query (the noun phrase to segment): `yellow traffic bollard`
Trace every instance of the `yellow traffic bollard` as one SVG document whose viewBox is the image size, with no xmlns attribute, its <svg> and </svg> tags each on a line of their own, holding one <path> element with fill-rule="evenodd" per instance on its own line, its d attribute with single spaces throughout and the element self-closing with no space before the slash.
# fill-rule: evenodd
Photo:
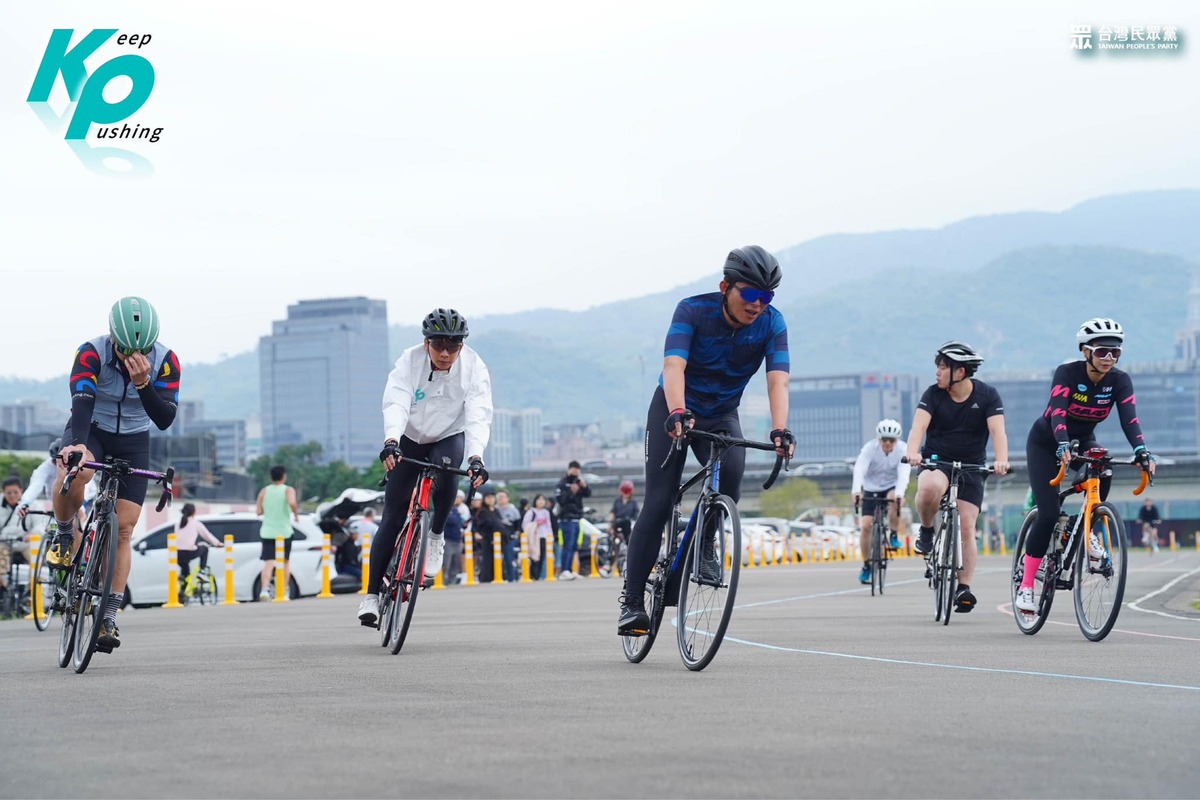
<svg viewBox="0 0 1200 800">
<path fill-rule="evenodd" d="M 774 554 L 773 539 L 769 539 L 768 537 L 764 537 L 763 541 L 762 558 L 763 559 L 762 564 L 764 567 L 773 565 L 774 561 Z"/>
<path fill-rule="evenodd" d="M 596 578 L 600 577 L 597 566 L 598 534 L 593 530 L 591 534 L 590 555 L 591 568 L 590 569 L 590 577 Z"/>
<path fill-rule="evenodd" d="M 755 569 L 757 560 L 753 553 L 752 543 L 747 540 L 747 548 L 746 546 L 747 554 L 746 565 L 748 569 Z"/>
<path fill-rule="evenodd" d="M 167 592 L 167 601 L 162 608 L 183 608 L 179 600 L 179 572 L 177 556 L 176 534 L 172 532 L 167 534 L 167 559 L 168 563 Z"/>
<path fill-rule="evenodd" d="M 556 582 L 555 569 L 555 564 L 554 551 L 555 541 L 552 539 L 547 542 L 546 555 L 546 573 L 545 582 Z"/>
<path fill-rule="evenodd" d="M 362 533 L 361 554 L 362 580 L 360 591 L 357 594 L 366 594 L 369 580 L 370 568 L 371 536 L 370 532 L 365 531 Z"/>
<path fill-rule="evenodd" d="M 1171 530 L 1169 533 L 1169 551 L 1175 551 L 1178 549 L 1175 531 Z"/>
<path fill-rule="evenodd" d="M 275 540 L 275 593 L 274 602 L 279 603 L 289 601 L 289 593 L 286 580 L 284 575 L 285 569 L 285 550 L 284 539 L 278 536 Z"/>
<path fill-rule="evenodd" d="M 523 530 L 520 535 L 521 583 L 532 583 L 527 535 Z"/>
<path fill-rule="evenodd" d="M 999 552 L 1001 556 L 1007 555 L 1007 549 L 1005 537 L 1003 534 L 1000 539 L 1000 543 Z"/>
<path fill-rule="evenodd" d="M 36 587 L 32 601 L 31 611 L 24 619 L 34 619 L 34 606 L 36 606 L 38 618 L 45 618 L 44 607 L 43 586 L 39 575 L 34 573 L 40 551 L 41 537 L 39 533 L 35 532 L 30 535 L 29 563 L 30 567 L 30 587 Z"/>
<path fill-rule="evenodd" d="M 463 585 L 476 585 L 474 564 L 473 541 L 474 535 L 473 531 L 468 530 L 464 530 L 463 536 L 465 581 Z"/>
<path fill-rule="evenodd" d="M 331 534 L 325 533 L 323 536 L 321 555 L 322 587 L 316 598 L 331 598 L 334 596 L 331 590 L 330 563 L 331 539 Z"/>
<path fill-rule="evenodd" d="M 503 582 L 503 552 L 501 540 L 501 535 L 499 531 L 495 531 L 493 535 L 493 583 Z"/>
<path fill-rule="evenodd" d="M 443 570 L 439 569 L 435 574 L 434 582 L 432 588 L 433 589 L 444 589 L 445 587 L 443 575 Z"/>
<path fill-rule="evenodd" d="M 234 582 L 234 538 L 232 534 L 225 534 L 224 539 L 225 571 L 225 598 L 221 604 L 224 605 L 237 605 Z"/>
<path fill-rule="evenodd" d="M 1200 529 L 1194 533 L 1194 544 L 1197 551 L 1200 551 Z"/>
</svg>

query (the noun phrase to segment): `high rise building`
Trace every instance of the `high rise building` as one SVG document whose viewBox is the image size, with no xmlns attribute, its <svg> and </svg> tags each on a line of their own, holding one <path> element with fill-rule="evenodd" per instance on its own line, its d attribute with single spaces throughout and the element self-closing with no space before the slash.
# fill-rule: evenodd
<svg viewBox="0 0 1200 800">
<path fill-rule="evenodd" d="M 494 410 L 489 442 L 484 455 L 489 468 L 500 469 L 529 468 L 542 451 L 543 440 L 541 410 L 536 408 L 518 409 L 519 410 L 499 409 Z"/>
<path fill-rule="evenodd" d="M 302 301 L 288 307 L 287 319 L 273 322 L 272 335 L 261 337 L 259 346 L 263 453 L 273 453 L 281 446 L 317 442 L 322 445 L 324 462 L 339 460 L 357 468 L 368 466 L 377 456 L 382 436 L 381 395 L 390 364 L 385 301 L 353 297 Z"/>
<path fill-rule="evenodd" d="M 919 382 L 918 376 L 875 373 L 854 373 L 841 375 L 791 378 L 789 388 L 789 427 L 795 434 L 797 458 L 803 461 L 839 460 L 856 457 L 864 442 L 875 436 L 875 427 L 881 418 L 899 419 L 907 433 L 916 404 L 927 385 Z"/>
</svg>

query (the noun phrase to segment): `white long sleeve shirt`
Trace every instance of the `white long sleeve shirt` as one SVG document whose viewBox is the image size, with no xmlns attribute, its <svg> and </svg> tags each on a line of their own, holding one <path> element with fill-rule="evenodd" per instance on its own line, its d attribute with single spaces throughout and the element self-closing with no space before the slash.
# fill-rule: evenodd
<svg viewBox="0 0 1200 800">
<path fill-rule="evenodd" d="M 385 438 L 398 440 L 403 435 L 420 444 L 430 444 L 461 432 L 465 432 L 465 456 L 481 456 L 489 440 L 493 411 L 490 377 L 487 367 L 475 351 L 465 345 L 449 371 L 434 371 L 422 344 L 407 349 L 396 362 L 388 377 L 382 404 Z"/>
<path fill-rule="evenodd" d="M 905 440 L 897 440 L 890 454 L 884 454 L 877 438 L 865 443 L 854 465 L 852 488 L 852 494 L 865 490 L 875 492 L 887 491 L 894 487 L 898 496 L 904 496 L 910 478 L 911 466 L 899 460 L 907 453 Z"/>
</svg>

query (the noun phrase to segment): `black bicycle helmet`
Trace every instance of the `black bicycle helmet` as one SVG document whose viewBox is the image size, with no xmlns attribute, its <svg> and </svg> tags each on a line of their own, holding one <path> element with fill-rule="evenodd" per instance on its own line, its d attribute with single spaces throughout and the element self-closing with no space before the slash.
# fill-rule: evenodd
<svg viewBox="0 0 1200 800">
<path fill-rule="evenodd" d="M 943 359 L 948 362 L 952 368 L 961 366 L 965 368 L 967 377 L 973 376 L 984 359 L 970 346 L 964 342 L 951 340 L 945 343 L 938 348 L 934 364 Z"/>
<path fill-rule="evenodd" d="M 776 258 L 760 246 L 751 245 L 733 250 L 728 254 L 724 267 L 724 279 L 731 283 L 741 281 L 762 289 L 775 290 L 781 282 L 782 271 Z"/>
<path fill-rule="evenodd" d="M 470 335 L 465 318 L 454 309 L 438 308 L 428 314 L 422 325 L 422 333 L 425 338 L 440 337 L 462 339 Z"/>
</svg>

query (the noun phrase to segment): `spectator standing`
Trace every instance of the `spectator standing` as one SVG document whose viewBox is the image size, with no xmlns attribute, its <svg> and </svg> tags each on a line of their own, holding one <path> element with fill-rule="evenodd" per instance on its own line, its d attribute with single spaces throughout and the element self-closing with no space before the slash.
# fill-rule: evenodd
<svg viewBox="0 0 1200 800">
<path fill-rule="evenodd" d="M 520 579 L 519 564 L 519 535 L 522 516 L 518 508 L 511 503 L 508 493 L 504 490 L 500 490 L 497 494 L 497 513 L 499 517 L 502 537 L 503 567 L 505 581 L 514 582 Z"/>
<path fill-rule="evenodd" d="M 591 496 L 591 490 L 586 481 L 581 476 L 581 467 L 578 461 L 573 460 L 569 463 L 566 475 L 557 483 L 556 496 L 558 507 L 558 519 L 561 530 L 562 542 L 561 558 L 557 562 L 561 568 L 557 577 L 561 580 L 572 580 L 577 577 L 571 570 L 579 536 L 579 521 L 584 515 L 584 498 Z"/>
<path fill-rule="evenodd" d="M 263 563 L 259 600 L 270 600 L 268 589 L 275 566 L 275 539 L 284 538 L 284 564 L 283 587 L 276 587 L 276 591 L 286 591 L 290 580 L 290 561 L 291 539 L 293 531 L 291 521 L 299 519 L 295 490 L 286 484 L 286 468 L 280 464 L 270 469 L 271 484 L 262 488 L 257 498 L 256 512 L 262 519 L 260 534 L 262 545 L 260 557 Z"/>
<path fill-rule="evenodd" d="M 8 477 L 3 484 L 3 500 L 0 506 L 0 587 L 6 586 L 10 562 L 21 563 L 28 561 L 28 550 L 27 533 L 21 528 L 21 520 L 23 516 L 21 502 L 22 490 L 20 480 L 15 477 Z"/>
<path fill-rule="evenodd" d="M 451 512 L 448 516 L 444 529 L 445 547 L 443 571 L 443 583 L 448 584 L 457 583 L 462 575 L 463 540 L 465 521 L 460 509 L 466 509 L 464 492 L 459 491 L 455 497 Z"/>
<path fill-rule="evenodd" d="M 480 583 L 489 583 L 495 581 L 494 569 L 493 534 L 501 528 L 496 506 L 496 493 L 490 489 L 484 492 L 479 508 L 472 517 L 472 526 L 475 558 L 478 569 Z"/>
<path fill-rule="evenodd" d="M 551 514 L 547 507 L 546 497 L 542 494 L 537 494 L 532 504 L 523 517 L 523 529 L 526 534 L 531 564 L 531 579 L 540 580 L 544 578 L 545 559 L 548 548 L 553 547 L 554 532 L 551 523 Z"/>
</svg>

